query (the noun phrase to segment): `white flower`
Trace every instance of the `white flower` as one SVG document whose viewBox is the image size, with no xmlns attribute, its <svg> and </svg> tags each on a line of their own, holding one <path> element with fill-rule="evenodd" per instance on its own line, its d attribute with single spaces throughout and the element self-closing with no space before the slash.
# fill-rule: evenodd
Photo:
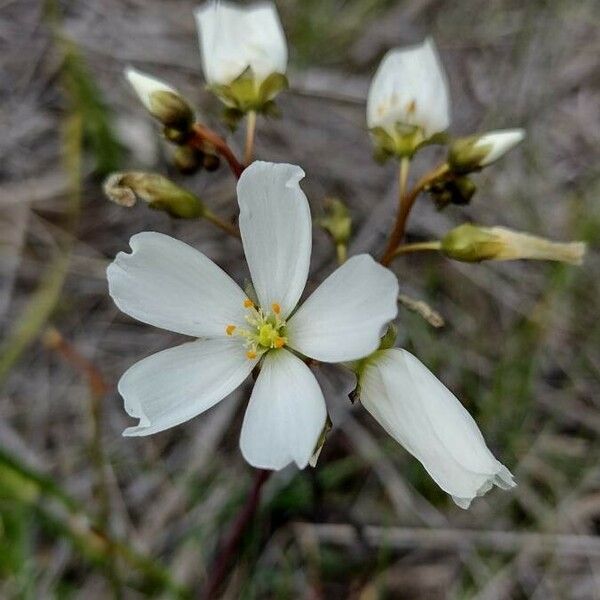
<svg viewBox="0 0 600 600">
<path fill-rule="evenodd" d="M 120 253 L 108 269 L 109 291 L 120 310 L 143 322 L 200 339 L 155 354 L 134 365 L 122 377 L 118 386 L 129 415 L 140 419 L 138 426 L 125 430 L 124 435 L 148 435 L 182 423 L 207 410 L 238 387 L 260 361 L 262 366 L 246 411 L 240 439 L 241 450 L 248 463 L 260 468 L 279 469 L 294 461 L 301 469 L 307 465 L 327 419 L 323 395 L 312 372 L 293 351 L 323 362 L 350 361 L 374 352 L 387 323 L 396 316 L 398 284 L 394 275 L 367 255 L 354 256 L 335 271 L 296 309 L 307 280 L 311 249 L 311 220 L 308 202 L 298 183 L 305 173 L 295 165 L 255 162 L 245 170 L 237 184 L 242 240 L 258 302 L 256 306 L 232 279 L 203 254 L 170 237 L 149 231 L 131 237 L 132 254 Z"/>
<path fill-rule="evenodd" d="M 473 499 L 486 493 L 494 484 L 503 489 L 509 489 L 515 485 L 511 473 L 490 452 L 476 423 L 458 400 L 416 357 L 402 349 L 381 350 L 368 359 L 360 377 L 360 401 L 390 435 L 419 460 L 438 485 L 448 493 L 461 508 L 468 508 Z"/>
<path fill-rule="evenodd" d="M 247 6 L 243 6 L 224 1 L 210 1 L 197 9 L 195 13 L 201 49 L 204 74 L 209 85 L 228 85 L 250 68 L 258 86 L 272 74 L 284 74 L 287 66 L 287 47 L 285 37 L 275 5 L 270 2 L 261 2 Z"/>
<path fill-rule="evenodd" d="M 445 75 L 432 40 L 428 38 L 423 44 L 407 48 L 390 50 L 384 57 L 371 83 L 367 101 L 367 123 L 370 130 L 381 128 L 393 139 L 411 134 L 415 137 L 414 143 L 418 144 L 447 129 L 450 121 L 448 88 Z"/>
<path fill-rule="evenodd" d="M 508 130 L 501 130 L 489 132 L 480 136 L 474 144 L 472 149 L 476 152 L 479 150 L 487 152 L 484 157 L 479 163 L 479 166 L 484 167 L 494 162 L 500 158 L 523 140 L 526 132 L 522 129 L 510 129 Z"/>
</svg>

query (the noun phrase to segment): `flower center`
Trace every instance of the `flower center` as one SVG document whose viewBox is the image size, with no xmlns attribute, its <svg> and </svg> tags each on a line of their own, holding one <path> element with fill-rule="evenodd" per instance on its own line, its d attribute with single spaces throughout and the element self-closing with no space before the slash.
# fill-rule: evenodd
<svg viewBox="0 0 600 600">
<path fill-rule="evenodd" d="M 269 350 L 283 347 L 287 342 L 285 335 L 286 321 L 280 317 L 281 308 L 278 303 L 272 303 L 270 312 L 266 312 L 261 308 L 256 308 L 252 300 L 246 299 L 243 304 L 247 311 L 245 319 L 250 328 L 241 328 L 231 324 L 226 326 L 226 335 L 231 336 L 237 336 L 242 337 L 247 350 L 246 357 L 251 360 L 261 356 Z"/>
</svg>

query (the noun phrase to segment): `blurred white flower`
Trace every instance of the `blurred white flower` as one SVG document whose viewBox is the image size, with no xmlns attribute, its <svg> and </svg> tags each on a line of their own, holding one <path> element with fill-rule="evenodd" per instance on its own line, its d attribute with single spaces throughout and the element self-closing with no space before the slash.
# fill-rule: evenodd
<svg viewBox="0 0 600 600">
<path fill-rule="evenodd" d="M 261 368 L 244 418 L 240 443 L 243 455 L 252 466 L 279 470 L 293 461 L 302 469 L 307 465 L 326 422 L 326 409 L 321 389 L 309 368 L 292 351 L 323 362 L 352 361 L 375 351 L 387 324 L 397 313 L 398 284 L 395 276 L 367 255 L 354 256 L 330 275 L 299 308 L 295 310 L 307 280 L 311 250 L 311 218 L 308 203 L 299 183 L 305 173 L 295 165 L 255 162 L 244 171 L 237 185 L 242 240 L 258 303 L 252 302 L 231 278 L 203 254 L 166 235 L 147 231 L 131 237 L 132 254 L 120 253 L 107 270 L 111 297 L 122 311 L 143 322 L 200 339 L 154 354 L 131 367 L 122 377 L 118 386 L 128 413 L 141 421 L 123 433 L 130 436 L 148 435 L 182 423 L 207 410 L 237 388 L 261 360 Z"/>
<path fill-rule="evenodd" d="M 144 106 L 155 118 L 168 127 L 181 127 L 185 128 L 190 125 L 193 119 L 193 111 L 186 101 L 177 90 L 161 80 L 148 75 L 131 67 L 126 67 L 125 72 L 126 77 Z"/>
<path fill-rule="evenodd" d="M 271 2 L 264 2 L 243 6 L 224 1 L 209 1 L 195 11 L 202 57 L 202 65 L 207 82 L 226 104 L 243 110 L 256 109 L 270 100 L 288 84 L 284 76 L 287 66 L 287 44 L 275 5 Z"/>
<path fill-rule="evenodd" d="M 467 172 L 485 167 L 498 160 L 523 140 L 525 136 L 525 130 L 518 129 L 499 130 L 471 136 L 454 140 L 449 150 L 448 161 L 454 170 L 458 171 Z"/>
<path fill-rule="evenodd" d="M 421 462 L 431 476 L 441 488 L 451 495 L 456 504 L 466 509 L 475 497 L 483 495 L 495 485 L 503 489 L 509 489 L 515 485 L 511 473 L 490 452 L 476 423 L 458 400 L 416 357 L 402 349 L 380 350 L 367 359 L 360 373 L 360 400 L 363 405 L 392 437 Z"/>
<path fill-rule="evenodd" d="M 373 134 L 376 143 L 381 143 L 379 137 L 385 134 L 388 144 L 394 144 L 386 149 L 389 154 L 410 155 L 422 143 L 448 128 L 450 120 L 449 98 L 447 81 L 434 44 L 430 38 L 420 45 L 406 48 L 390 50 L 384 57 L 371 83 L 367 101 L 367 124 Z"/>
</svg>

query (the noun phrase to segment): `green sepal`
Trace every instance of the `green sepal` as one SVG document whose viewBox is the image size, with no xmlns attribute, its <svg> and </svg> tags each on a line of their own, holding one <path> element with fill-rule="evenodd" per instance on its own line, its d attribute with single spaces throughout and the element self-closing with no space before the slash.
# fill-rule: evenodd
<svg viewBox="0 0 600 600">
<path fill-rule="evenodd" d="M 247 113 L 252 111 L 269 116 L 279 116 L 273 100 L 281 91 L 289 88 L 288 78 L 283 73 L 272 73 L 258 86 L 252 69 L 249 67 L 228 85 L 213 85 L 208 88 L 225 104 L 226 108 L 223 116 L 224 120 L 231 129 L 235 129 L 240 119 Z"/>
</svg>

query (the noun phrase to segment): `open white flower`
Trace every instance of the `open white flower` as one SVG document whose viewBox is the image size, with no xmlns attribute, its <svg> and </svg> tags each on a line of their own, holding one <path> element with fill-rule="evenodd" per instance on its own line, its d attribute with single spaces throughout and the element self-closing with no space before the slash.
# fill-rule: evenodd
<svg viewBox="0 0 600 600">
<path fill-rule="evenodd" d="M 510 471 L 496 459 L 487 447 L 481 433 L 473 419 L 458 400 L 416 357 L 402 349 L 380 350 L 365 361 L 365 365 L 360 374 L 360 401 L 389 434 L 419 460 L 438 485 L 452 496 L 457 505 L 466 509 L 475 497 L 483 495 L 495 485 L 503 489 L 509 489 L 515 485 Z"/>
<path fill-rule="evenodd" d="M 409 155 L 421 144 L 436 134 L 446 130 L 450 122 L 449 96 L 447 81 L 432 39 L 427 39 L 423 44 L 401 49 L 392 49 L 384 56 L 371 84 L 367 101 L 367 124 L 373 134 L 375 142 L 380 145 L 386 142 L 386 151 L 390 154 Z"/>
<path fill-rule="evenodd" d="M 129 415 L 140 419 L 138 426 L 125 430 L 124 435 L 148 435 L 182 423 L 207 410 L 238 387 L 261 360 L 261 369 L 244 418 L 240 442 L 242 453 L 249 463 L 259 468 L 280 469 L 293 461 L 302 469 L 310 459 L 327 417 L 323 395 L 313 373 L 293 351 L 323 362 L 339 362 L 357 359 L 375 351 L 388 322 L 396 316 L 398 284 L 394 275 L 367 255 L 354 256 L 335 271 L 296 309 L 307 280 L 311 249 L 311 219 L 308 203 L 299 183 L 305 173 L 295 165 L 254 162 L 242 175 L 237 185 L 242 240 L 258 302 L 254 303 L 229 276 L 203 254 L 166 235 L 147 231 L 131 237 L 132 254 L 120 253 L 108 269 L 109 291 L 120 310 L 143 322 L 200 339 L 154 354 L 131 367 L 122 377 L 118 386 Z"/>
<path fill-rule="evenodd" d="M 284 74 L 287 66 L 287 43 L 275 5 L 271 2 L 264 2 L 243 6 L 224 1 L 209 1 L 195 11 L 202 57 L 202 65 L 207 82 L 225 103 L 240 110 L 259 109 L 287 85 Z"/>
</svg>

